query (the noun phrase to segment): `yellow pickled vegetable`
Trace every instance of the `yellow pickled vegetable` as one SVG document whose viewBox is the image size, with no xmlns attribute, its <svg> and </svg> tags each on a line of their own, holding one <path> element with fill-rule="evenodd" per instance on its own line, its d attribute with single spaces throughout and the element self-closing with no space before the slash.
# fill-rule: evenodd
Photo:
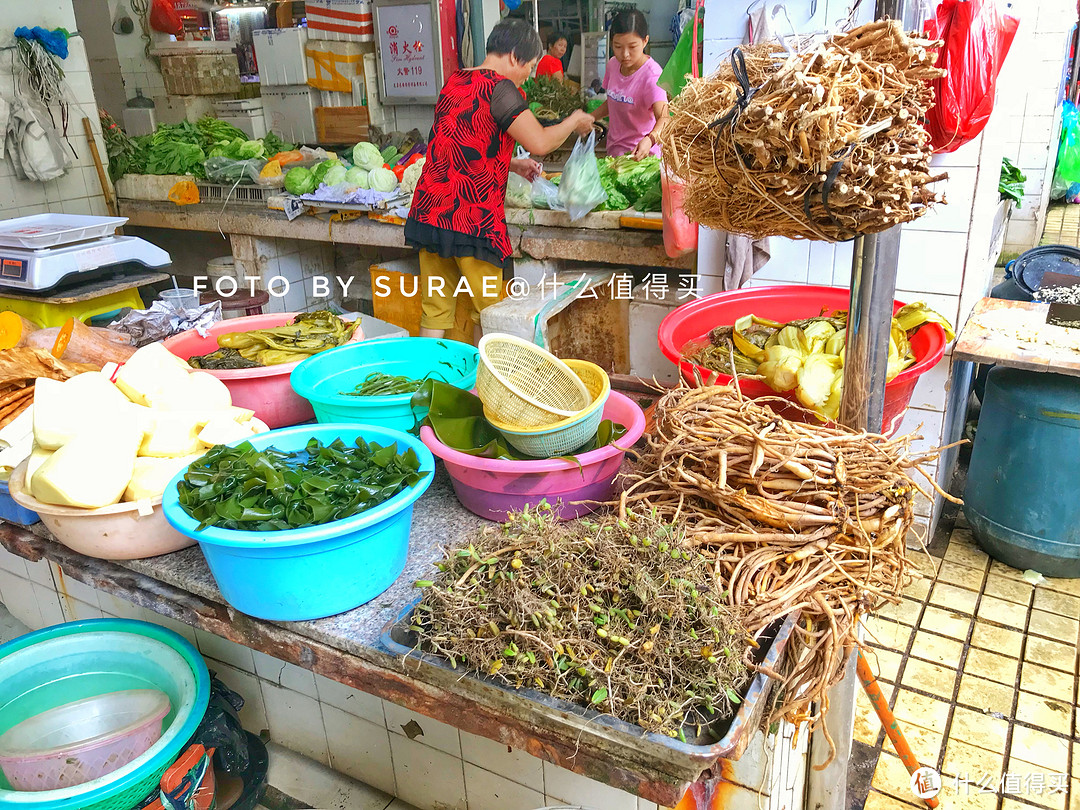
<svg viewBox="0 0 1080 810">
<path fill-rule="evenodd" d="M 727 374 L 735 372 L 742 377 L 755 376 L 778 392 L 794 391 L 797 400 L 825 420 L 835 420 L 838 415 L 842 390 L 846 335 L 847 312 L 838 312 L 783 324 L 751 314 L 739 318 L 733 326 L 720 326 L 712 330 L 705 345 L 698 341 L 683 348 L 684 356 L 695 364 Z M 891 324 L 887 369 L 888 382 L 917 361 L 909 338 L 927 322 L 942 325 L 948 340 L 956 337 L 950 323 L 942 316 L 921 303 L 912 303 L 897 312 Z"/>
<path fill-rule="evenodd" d="M 798 384 L 797 376 L 803 364 L 804 354 L 795 349 L 780 345 L 769 346 L 765 351 L 766 359 L 758 368 L 757 372 L 771 388 L 780 392 L 791 390 Z"/>
<path fill-rule="evenodd" d="M 842 369 L 841 360 L 838 356 L 821 353 L 806 357 L 798 374 L 798 384 L 795 395 L 801 404 L 820 413 L 831 395 L 833 387 L 838 378 L 842 379 Z"/>
</svg>

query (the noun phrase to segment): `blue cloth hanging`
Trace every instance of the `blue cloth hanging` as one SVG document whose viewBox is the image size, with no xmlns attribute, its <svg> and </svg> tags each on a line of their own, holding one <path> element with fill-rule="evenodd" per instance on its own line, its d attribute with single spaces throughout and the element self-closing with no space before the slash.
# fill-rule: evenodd
<svg viewBox="0 0 1080 810">
<path fill-rule="evenodd" d="M 57 29 L 50 31 L 38 26 L 31 29 L 23 26 L 16 29 L 15 36 L 22 39 L 39 41 L 45 50 L 61 59 L 66 59 L 68 55 L 68 33 L 63 29 Z"/>
</svg>

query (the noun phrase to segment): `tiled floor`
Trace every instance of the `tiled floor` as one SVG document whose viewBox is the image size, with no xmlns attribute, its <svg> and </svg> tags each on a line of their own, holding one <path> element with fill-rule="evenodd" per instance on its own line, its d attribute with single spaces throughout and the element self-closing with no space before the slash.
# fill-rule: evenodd
<svg viewBox="0 0 1080 810">
<path fill-rule="evenodd" d="M 1050 206 L 1047 211 L 1044 229 L 1040 244 L 1062 244 L 1080 247 L 1080 205 L 1063 203 L 1055 203 Z"/>
<path fill-rule="evenodd" d="M 961 515 L 940 559 L 923 556 L 917 565 L 927 578 L 912 585 L 900 605 L 887 607 L 867 623 L 868 639 L 877 656 L 868 656 L 904 734 L 920 762 L 942 773 L 941 807 L 1016 810 L 1027 807 L 1080 810 L 1080 719 L 1077 715 L 1077 647 L 1080 630 L 1080 580 L 1047 580 L 1034 587 L 1019 571 L 989 559 L 976 545 Z M 849 783 L 849 807 L 902 810 L 924 806 L 912 793 L 909 777 L 863 692 L 859 690 L 853 758 L 870 777 L 870 786 Z"/>
</svg>

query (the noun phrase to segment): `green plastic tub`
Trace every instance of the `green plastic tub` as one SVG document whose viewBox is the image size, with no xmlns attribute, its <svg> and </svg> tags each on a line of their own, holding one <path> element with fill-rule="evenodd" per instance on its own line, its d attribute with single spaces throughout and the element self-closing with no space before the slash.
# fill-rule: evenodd
<svg viewBox="0 0 1080 810">
<path fill-rule="evenodd" d="M 161 738 L 141 756 L 107 776 L 70 788 L 35 792 L 15 791 L 0 774 L 0 807 L 33 810 L 130 810 L 154 791 L 166 769 L 176 760 L 205 716 L 211 684 L 206 664 L 194 647 L 175 632 L 146 622 L 117 619 L 100 619 L 66 623 L 27 634 L 0 646 L 0 734 L 33 716 L 66 703 L 109 692 L 133 689 L 159 689 L 168 695 L 171 706 Z"/>
<path fill-rule="evenodd" d="M 311 403 L 317 422 L 323 423 L 375 425 L 384 428 L 409 432 L 427 416 L 426 409 L 411 410 L 411 394 L 383 396 L 352 396 L 341 392 L 354 390 L 372 372 L 421 379 L 429 376 L 468 391 L 475 386 L 479 357 L 476 347 L 444 338 L 404 337 L 370 340 L 349 344 L 314 355 L 298 365 L 291 374 L 291 384 L 294 391 Z"/>
</svg>

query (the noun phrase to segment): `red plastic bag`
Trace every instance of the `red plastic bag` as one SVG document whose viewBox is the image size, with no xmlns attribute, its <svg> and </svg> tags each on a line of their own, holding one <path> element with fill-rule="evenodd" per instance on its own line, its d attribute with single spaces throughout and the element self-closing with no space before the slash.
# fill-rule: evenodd
<svg viewBox="0 0 1080 810">
<path fill-rule="evenodd" d="M 930 37 L 944 40 L 936 65 L 949 71 L 945 77 L 934 81 L 935 103 L 927 115 L 927 129 L 931 136 L 931 144 L 936 152 L 951 152 L 978 136 L 984 128 L 993 109 L 996 82 L 1006 55 L 1015 36 L 1019 21 L 1016 17 L 1004 14 L 998 8 L 995 0 L 943 0 L 936 10 L 936 18 L 925 22 L 925 31 Z"/>
<path fill-rule="evenodd" d="M 698 241 L 698 225 L 689 219 L 684 212 L 683 203 L 685 192 L 685 185 L 666 171 L 661 172 L 663 233 L 665 250 L 669 258 L 678 258 L 697 249 Z"/>
<path fill-rule="evenodd" d="M 157 31 L 179 37 L 184 33 L 182 21 L 171 0 L 153 0 L 150 11 L 149 20 L 151 27 Z"/>
</svg>

